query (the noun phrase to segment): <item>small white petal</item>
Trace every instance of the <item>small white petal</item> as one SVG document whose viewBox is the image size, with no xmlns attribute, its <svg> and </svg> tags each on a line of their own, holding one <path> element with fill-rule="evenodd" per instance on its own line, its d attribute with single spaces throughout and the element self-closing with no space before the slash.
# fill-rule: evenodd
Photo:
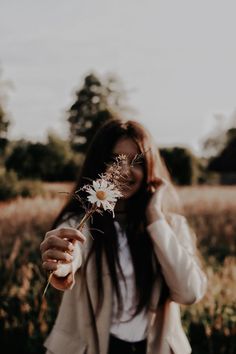
<svg viewBox="0 0 236 354">
<path fill-rule="evenodd" d="M 96 192 L 97 188 L 98 190 L 100 186 L 98 182 L 97 181 L 93 181 L 93 186 Z"/>
<path fill-rule="evenodd" d="M 106 200 L 107 201 L 103 201 L 102 203 L 104 210 L 112 210 L 113 208 L 111 204 Z"/>
<path fill-rule="evenodd" d="M 118 199 L 112 196 L 107 196 L 109 197 L 105 200 L 108 200 L 110 202 L 116 202 L 117 200 Z"/>
<path fill-rule="evenodd" d="M 89 194 L 95 196 L 96 195 L 96 191 L 95 191 L 92 189 L 88 191 Z"/>
<path fill-rule="evenodd" d="M 109 184 L 107 188 L 110 190 L 114 190 L 115 186 L 115 185 L 111 183 L 110 186 Z"/>
<path fill-rule="evenodd" d="M 102 206 L 104 210 L 110 209 L 109 208 L 109 207 L 107 203 L 107 201 L 102 201 L 101 204 L 102 202 Z"/>
<path fill-rule="evenodd" d="M 88 196 L 87 199 L 89 201 L 92 203 L 94 203 L 98 200 L 93 196 Z"/>
<path fill-rule="evenodd" d="M 107 181 L 103 179 L 101 181 L 101 186 L 100 184 L 101 188 L 102 189 L 106 189 L 107 187 Z"/>
</svg>

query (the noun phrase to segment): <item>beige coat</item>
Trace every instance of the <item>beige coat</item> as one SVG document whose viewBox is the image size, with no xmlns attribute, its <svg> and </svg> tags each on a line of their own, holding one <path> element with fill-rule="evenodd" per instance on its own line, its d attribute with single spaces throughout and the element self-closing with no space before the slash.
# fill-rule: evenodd
<svg viewBox="0 0 236 354">
<path fill-rule="evenodd" d="M 149 318 L 147 354 L 186 354 L 191 353 L 191 348 L 182 328 L 178 303 L 191 304 L 200 300 L 206 291 L 206 278 L 199 265 L 196 255 L 193 239 L 185 218 L 179 215 L 173 214 L 171 226 L 164 220 L 160 220 L 148 226 L 148 231 L 153 241 L 156 255 L 160 263 L 165 280 L 170 290 L 170 296 L 163 305 L 158 306 L 158 301 L 160 296 L 162 284 L 161 278 L 157 277 L 152 295 L 152 300 L 148 314 Z M 93 316 L 97 305 L 96 277 L 94 259 L 90 260 L 87 270 L 87 285 L 82 283 L 79 269 L 74 269 L 74 276 L 72 280 L 63 281 L 53 285 L 61 289 L 70 288 L 64 292 L 62 301 L 54 327 L 44 344 L 47 349 L 47 354 L 107 354 L 112 305 L 112 290 L 111 281 L 108 269 L 104 260 L 104 270 L 103 275 L 105 300 L 102 309 L 97 317 Z M 90 241 L 88 241 L 86 249 L 88 250 Z M 83 250 L 85 256 L 87 250 Z"/>
</svg>

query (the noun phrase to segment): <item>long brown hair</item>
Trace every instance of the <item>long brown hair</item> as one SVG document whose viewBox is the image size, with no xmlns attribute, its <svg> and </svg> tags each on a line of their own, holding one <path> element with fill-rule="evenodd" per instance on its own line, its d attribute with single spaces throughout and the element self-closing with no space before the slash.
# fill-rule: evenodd
<svg viewBox="0 0 236 354">
<path fill-rule="evenodd" d="M 113 149 L 118 140 L 125 137 L 133 139 L 137 145 L 143 157 L 143 163 L 144 179 L 140 190 L 132 197 L 128 201 L 127 216 L 128 224 L 126 232 L 133 263 L 137 294 L 137 308 L 136 313 L 142 310 L 149 302 L 156 273 L 159 268 L 158 261 L 155 256 L 152 243 L 146 231 L 146 224 L 145 211 L 149 200 L 153 192 L 157 189 L 160 184 L 160 178 L 164 178 L 170 182 L 170 177 L 150 134 L 140 123 L 131 120 L 125 121 L 121 119 L 112 119 L 104 124 L 98 131 L 92 141 L 85 159 L 84 164 L 75 188 L 76 191 L 88 181 L 86 179 L 96 179 L 98 175 L 105 171 L 106 166 L 110 161 Z M 117 268 L 122 274 L 118 256 L 118 247 L 116 233 L 112 217 L 109 213 L 104 213 L 103 215 L 95 214 L 93 218 L 92 232 L 93 244 L 89 255 L 95 254 L 97 278 L 97 283 L 99 298 L 99 306 L 100 308 L 104 299 L 102 277 L 102 255 L 105 254 L 106 260 L 111 276 L 112 284 L 117 297 L 120 311 L 122 308 L 121 297 L 117 273 Z M 68 215 L 73 215 L 77 216 L 83 213 L 83 210 L 77 201 L 71 198 L 59 215 L 55 222 L 54 226 L 60 222 Z M 164 212 L 168 214 L 168 203 L 166 203 Z M 96 230 L 103 230 L 102 234 Z M 89 261 L 89 256 L 86 262 L 86 265 Z M 174 203 L 172 198 L 172 208 Z"/>
</svg>

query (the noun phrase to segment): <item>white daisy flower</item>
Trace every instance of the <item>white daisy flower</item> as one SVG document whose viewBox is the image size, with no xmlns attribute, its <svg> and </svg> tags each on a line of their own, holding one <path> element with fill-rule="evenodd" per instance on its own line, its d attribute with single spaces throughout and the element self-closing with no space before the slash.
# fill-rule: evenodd
<svg viewBox="0 0 236 354">
<path fill-rule="evenodd" d="M 99 208 L 101 207 L 105 210 L 112 211 L 112 213 L 114 213 L 114 209 L 115 203 L 116 203 L 118 198 L 122 197 L 122 195 L 120 191 L 116 188 L 114 184 L 109 182 L 104 179 L 99 179 L 95 181 L 93 181 L 93 185 L 87 185 L 85 189 L 86 191 L 89 195 L 87 199 L 91 204 L 95 205 Z"/>
</svg>

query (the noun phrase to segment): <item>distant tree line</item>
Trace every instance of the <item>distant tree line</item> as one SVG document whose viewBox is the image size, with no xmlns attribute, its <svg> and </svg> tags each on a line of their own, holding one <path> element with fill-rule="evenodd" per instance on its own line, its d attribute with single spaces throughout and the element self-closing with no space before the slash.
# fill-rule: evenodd
<svg viewBox="0 0 236 354">
<path fill-rule="evenodd" d="M 10 141 L 7 140 L 7 134 L 10 123 L 0 102 L 0 165 L 2 165 L 2 171 L 15 173 L 18 179 L 34 179 L 46 181 L 72 181 L 76 179 L 83 161 L 84 155 L 94 134 L 101 125 L 109 119 L 113 119 L 117 114 L 123 116 L 128 112 L 132 111 L 126 102 L 126 93 L 119 79 L 111 75 L 106 76 L 102 79 L 94 74 L 89 74 L 85 78 L 81 87 L 75 94 L 75 101 L 67 111 L 67 119 L 70 129 L 70 134 L 69 139 L 65 140 L 54 134 L 49 134 L 48 138 L 46 143 L 39 142 L 35 143 L 26 140 Z M 205 149 L 215 147 L 215 153 L 206 159 L 200 159 L 195 156 L 189 148 L 181 147 L 161 148 L 160 151 L 162 157 L 165 162 L 175 183 L 181 185 L 188 185 L 207 182 L 209 173 L 213 171 L 220 172 L 224 171 L 229 172 L 236 172 L 236 161 L 235 157 L 236 149 L 236 128 L 232 128 L 225 131 L 224 139 L 224 143 L 219 143 L 220 136 L 210 136 L 205 142 Z"/>
<path fill-rule="evenodd" d="M 6 85 L 4 81 L 2 79 L 1 75 L 2 73 L 0 68 L 0 163 L 1 161 L 1 157 L 2 157 L 4 153 L 8 142 L 7 137 L 8 130 L 10 123 L 10 121 L 8 115 L 6 111 L 5 104 L 6 96 L 5 98 L 4 90 Z"/>
<path fill-rule="evenodd" d="M 46 181 L 62 181 L 75 179 L 78 172 L 78 168 L 81 164 L 82 158 L 82 154 L 75 154 L 71 148 L 69 141 L 64 140 L 54 134 L 49 134 L 46 144 L 40 142 L 34 143 L 24 140 L 20 140 L 12 144 L 11 150 L 5 160 L 6 169 L 15 171 L 20 179 L 26 178 L 31 179 L 40 179 Z"/>
</svg>

